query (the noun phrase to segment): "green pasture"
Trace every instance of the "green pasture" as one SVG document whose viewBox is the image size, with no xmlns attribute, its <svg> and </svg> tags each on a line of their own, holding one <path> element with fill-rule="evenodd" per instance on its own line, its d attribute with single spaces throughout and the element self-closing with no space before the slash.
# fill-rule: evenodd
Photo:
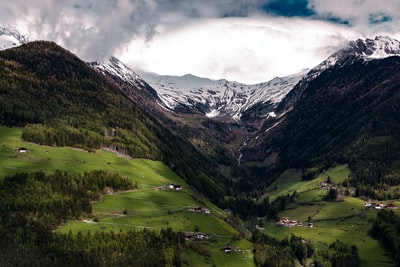
<svg viewBox="0 0 400 267">
<path fill-rule="evenodd" d="M 284 217 L 291 219 L 294 218 L 298 221 L 303 222 L 303 223 L 307 221 L 308 217 L 309 216 L 313 217 L 316 214 L 324 207 L 324 203 L 317 203 L 319 204 L 309 205 L 296 205 L 295 208 L 287 209 L 281 212 L 279 215 L 281 218 Z"/>
<path fill-rule="evenodd" d="M 363 205 L 364 201 L 358 198 L 349 197 L 344 199 L 344 201 L 338 202 L 326 202 L 324 206 L 312 219 L 315 221 L 326 220 L 339 219 L 354 216 L 358 216 L 364 209 Z"/>
<path fill-rule="evenodd" d="M 328 174 L 332 182 L 336 184 L 343 182 L 348 176 L 350 172 L 349 168 L 347 164 L 340 164 L 342 165 L 338 165 L 326 171 L 324 174 L 323 174 L 320 175 L 324 177 L 324 175 L 325 174 L 326 179 Z"/>
<path fill-rule="evenodd" d="M 242 253 L 225 254 L 219 250 L 228 242 L 239 233 L 222 219 L 226 213 L 196 193 L 177 175 L 161 162 L 144 159 L 136 159 L 120 156 L 113 152 L 105 150 L 99 150 L 92 154 L 84 150 L 65 147 L 55 147 L 43 146 L 32 143 L 24 142 L 20 139 L 22 128 L 8 128 L 0 126 L 0 177 L 9 176 L 19 172 L 31 172 L 40 170 L 49 173 L 60 170 L 76 173 L 100 169 L 118 173 L 129 178 L 138 183 L 139 188 L 135 190 L 104 195 L 101 201 L 93 203 L 93 212 L 90 218 L 84 218 L 78 221 L 68 221 L 57 230 L 61 232 L 96 231 L 121 231 L 147 229 L 158 230 L 169 227 L 177 231 L 200 231 L 211 235 L 211 240 L 205 243 L 206 249 L 210 251 L 211 258 L 207 259 L 192 251 L 185 252 L 182 258 L 192 266 L 207 266 L 208 262 L 217 266 L 254 266 L 251 242 L 243 240 L 239 241 L 246 250 Z M 199 206 L 204 207 L 205 202 L 212 214 L 196 214 L 188 211 L 188 206 Z M 168 183 L 179 184 L 183 186 L 183 191 L 163 190 L 159 188 Z M 19 147 L 27 148 L 27 153 L 17 153 Z"/>
<path fill-rule="evenodd" d="M 367 233 L 371 226 L 372 219 L 376 216 L 377 210 L 372 210 L 366 209 L 363 205 L 364 201 L 360 199 L 352 197 L 347 197 L 341 202 L 321 202 L 310 205 L 298 205 L 286 210 L 282 211 L 279 216 L 303 222 L 304 226 L 300 227 L 296 226 L 290 227 L 277 227 L 275 221 L 267 221 L 263 222 L 264 229 L 262 231 L 278 239 L 287 238 L 292 234 L 299 236 L 311 241 L 316 249 L 325 249 L 331 243 L 338 239 L 347 243 L 356 245 L 359 249 L 362 266 L 391 266 L 391 260 L 387 252 L 378 241 L 370 237 Z M 307 227 L 306 221 L 310 215 L 315 227 Z"/>
<path fill-rule="evenodd" d="M 170 227 L 176 230 L 192 231 L 196 228 L 205 228 L 201 231 L 216 234 L 227 235 L 238 234 L 235 230 L 221 219 L 224 214 L 220 209 L 196 195 L 184 181 L 170 169 L 161 162 L 142 159 L 134 159 L 118 156 L 111 151 L 99 150 L 93 153 L 83 150 L 66 147 L 57 147 L 43 146 L 32 143 L 24 142 L 20 139 L 22 128 L 12 128 L 0 127 L 0 177 L 20 172 L 44 171 L 49 173 L 57 170 L 61 170 L 76 173 L 99 169 L 117 173 L 130 178 L 138 183 L 139 189 L 126 192 L 121 192 L 105 195 L 101 201 L 93 203 L 93 214 L 100 222 L 96 224 L 90 224 L 82 222 L 68 222 L 64 227 L 69 230 L 94 229 L 115 228 L 121 228 L 128 229 L 134 227 L 153 227 L 157 228 Z M 205 206 L 197 201 L 198 198 L 207 203 L 211 211 L 211 215 L 201 214 L 189 214 L 187 210 L 188 206 Z M 159 188 L 168 183 L 173 183 L 183 185 L 183 191 L 163 190 Z M 19 147 L 27 148 L 28 153 L 16 153 Z M 128 213 L 123 216 L 124 209 Z M 63 227 L 59 230 L 63 232 Z"/>
<path fill-rule="evenodd" d="M 168 190 L 166 189 L 162 190 L 156 187 L 104 195 L 101 201 L 93 203 L 93 210 L 92 214 L 97 222 L 83 228 L 92 228 L 97 230 L 110 228 L 114 230 L 116 226 L 120 225 L 122 229 L 141 228 L 150 228 L 159 229 L 169 227 L 177 231 L 198 231 L 219 236 L 224 236 L 229 238 L 239 233 L 213 212 L 217 210 L 211 203 L 210 208 L 211 214 L 199 214 L 187 211 L 189 206 L 205 206 L 198 203 L 194 194 L 190 188 L 185 188 L 181 191 Z M 76 222 L 70 222 L 60 229 L 62 231 L 76 231 L 81 230 L 82 222 L 78 221 Z"/>
<path fill-rule="evenodd" d="M 340 183 L 346 179 L 350 173 L 347 165 L 339 165 L 322 173 L 317 178 L 310 181 L 301 181 L 301 172 L 293 169 L 285 171 L 274 184 L 269 187 L 268 191 L 272 200 L 280 195 L 292 194 L 295 190 L 299 193 L 295 204 L 289 205 L 287 209 L 279 213 L 280 218 L 285 217 L 302 222 L 304 226 L 300 227 L 296 226 L 292 227 L 277 227 L 275 221 L 263 221 L 264 229 L 261 231 L 278 239 L 287 238 L 292 234 L 299 236 L 311 241 L 316 249 L 325 249 L 328 245 L 337 239 L 350 244 L 354 244 L 358 247 L 362 266 L 393 266 L 387 251 L 383 248 L 379 242 L 368 235 L 373 218 L 375 218 L 378 211 L 373 209 L 367 209 L 363 206 L 364 200 L 353 197 L 347 197 L 338 202 L 327 202 L 322 200 L 327 195 L 327 190 L 320 187 L 320 182 L 326 181 L 329 175 L 332 182 L 336 184 Z M 310 215 L 315 227 L 308 227 L 306 222 Z M 395 213 L 400 213 L 400 209 L 395 209 Z M 397 206 L 400 201 L 394 201 Z"/>
<path fill-rule="evenodd" d="M 0 126 L 0 177 L 14 174 L 18 172 L 30 172 L 39 170 L 50 173 L 56 170 L 62 170 L 74 173 L 80 173 L 93 170 L 105 170 L 118 173 L 121 175 L 129 177 L 138 182 L 140 188 L 149 188 L 163 185 L 169 183 L 178 183 L 187 187 L 186 183 L 170 169 L 161 162 L 142 159 L 130 159 L 126 157 L 118 156 L 113 152 L 103 150 L 99 150 L 94 153 L 90 153 L 84 150 L 67 147 L 57 147 L 43 146 L 32 143 L 22 141 L 20 137 L 22 132 L 22 128 L 9 128 Z M 18 153 L 17 150 L 21 147 L 27 148 L 27 153 Z"/>
<path fill-rule="evenodd" d="M 298 193 L 303 193 L 305 194 L 300 194 L 300 198 L 299 202 L 306 201 L 320 201 L 326 194 L 326 190 L 320 189 L 320 183 L 327 180 L 328 176 L 330 177 L 332 182 L 337 184 L 343 181 L 348 177 L 349 171 L 347 164 L 342 164 L 334 167 L 321 174 L 315 179 L 308 181 L 302 180 L 302 174 L 301 170 L 291 169 L 287 170 L 281 174 L 277 181 L 270 185 L 267 189 L 271 200 L 273 200 L 279 196 L 284 195 L 291 194 L 295 191 Z"/>
<path fill-rule="evenodd" d="M 255 266 L 252 252 L 253 248 L 252 244 L 249 241 L 243 240 L 239 241 L 229 242 L 220 242 L 211 244 L 211 248 L 212 258 L 215 266 L 224 266 L 228 267 L 237 266 L 250 267 Z M 230 245 L 232 248 L 239 247 L 241 248 L 241 251 L 234 251 L 231 253 L 225 253 L 220 250 L 226 245 Z"/>
</svg>

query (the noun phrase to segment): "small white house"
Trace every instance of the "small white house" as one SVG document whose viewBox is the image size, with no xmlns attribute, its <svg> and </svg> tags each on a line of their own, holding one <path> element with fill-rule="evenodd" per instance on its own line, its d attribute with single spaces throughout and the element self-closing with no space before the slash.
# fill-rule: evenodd
<svg viewBox="0 0 400 267">
<path fill-rule="evenodd" d="M 26 153 L 27 151 L 27 149 L 23 147 L 19 147 L 21 148 L 18 148 L 18 153 Z"/>
</svg>

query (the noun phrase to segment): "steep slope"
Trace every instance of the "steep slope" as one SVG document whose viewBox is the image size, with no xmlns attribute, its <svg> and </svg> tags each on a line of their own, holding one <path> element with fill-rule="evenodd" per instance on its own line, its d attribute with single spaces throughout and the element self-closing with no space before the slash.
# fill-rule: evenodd
<svg viewBox="0 0 400 267">
<path fill-rule="evenodd" d="M 400 57 L 391 55 L 390 53 L 398 54 L 398 50 L 386 48 L 377 44 L 395 44 L 396 48 L 400 44 L 395 40 L 384 42 L 378 36 L 372 45 L 370 40 L 351 42 L 351 46 L 340 51 L 309 72 L 281 102 L 277 109 L 277 117 L 266 119 L 261 129 L 241 148 L 243 173 L 251 173 L 243 176 L 251 179 L 243 179 L 244 185 L 262 188 L 272 182 L 278 173 L 288 168 L 299 168 L 306 169 L 314 166 L 317 171 L 323 171 L 334 162 L 352 163 L 352 171 L 356 170 L 361 177 L 367 177 L 366 169 L 375 171 L 371 172 L 369 180 L 372 188 L 382 179 L 390 180 L 391 175 L 399 173 L 396 166 L 400 164 L 399 143 L 400 123 L 399 119 Z M 375 47 L 376 54 L 383 55 L 382 51 L 386 51 L 387 58 L 370 58 L 375 53 L 357 49 L 365 43 L 370 43 L 369 47 Z M 334 63 L 331 59 L 338 55 L 344 55 Z"/>
<path fill-rule="evenodd" d="M 171 131 L 187 140 L 200 151 L 205 154 L 218 164 L 228 165 L 235 164 L 236 160 L 236 149 L 229 148 L 235 146 L 242 141 L 244 132 L 237 124 L 236 122 L 231 120 L 227 122 L 212 120 L 198 112 L 187 113 L 175 112 L 167 108 L 159 97 L 157 92 L 145 81 L 142 78 L 116 58 L 113 57 L 101 63 L 94 62 L 89 64 L 95 69 L 118 85 L 118 87 L 125 95 L 162 124 Z"/>
<path fill-rule="evenodd" d="M 359 60 L 367 61 L 375 59 L 380 59 L 392 56 L 400 56 L 400 43 L 398 40 L 385 36 L 378 36 L 373 39 L 359 39 L 355 41 L 350 41 L 346 46 L 334 53 L 307 73 L 296 86 L 295 90 L 292 90 L 284 100 L 280 103 L 277 109 L 279 113 L 290 108 L 293 103 L 298 99 L 308 85 L 309 82 L 316 78 L 322 73 L 330 68 L 350 65 Z"/>
<path fill-rule="evenodd" d="M 157 92 L 166 107 L 177 112 L 195 113 L 199 113 L 211 118 L 219 117 L 232 118 L 239 121 L 244 112 L 255 105 L 269 103 L 274 108 L 305 74 L 305 71 L 297 74 L 281 78 L 277 77 L 268 82 L 258 84 L 250 85 L 224 80 L 211 80 L 206 78 L 202 78 L 189 74 L 181 77 L 175 76 L 160 76 L 155 74 L 145 73 L 141 74 L 144 78 Z"/>
<path fill-rule="evenodd" d="M 137 74 L 132 70 L 125 65 L 115 57 L 111 57 L 108 59 L 101 63 L 95 62 L 90 63 L 91 67 L 92 66 L 103 74 L 108 76 L 113 77 L 114 80 L 118 82 L 117 79 L 123 82 L 128 84 L 132 87 L 141 90 L 146 91 L 155 99 L 153 100 L 158 100 L 158 96 L 156 91 L 152 88 Z M 139 94 L 127 89 L 123 92 L 128 96 L 133 96 Z"/>
<path fill-rule="evenodd" d="M 132 101 L 122 94 L 118 85 L 69 52 L 51 42 L 40 41 L 28 43 L 16 48 L 0 51 L 0 80 L 2 85 L 0 89 L 0 124 L 8 126 L 25 126 L 24 139 L 35 142 L 52 145 L 66 145 L 91 149 L 106 146 L 135 157 L 142 157 L 161 160 L 203 193 L 215 200 L 223 196 L 224 192 L 223 178 L 216 173 L 212 164 L 188 142 L 170 131 Z"/>
<path fill-rule="evenodd" d="M 245 157 L 255 160 L 263 158 L 270 163 L 284 163 L 289 166 L 294 167 L 311 166 L 325 160 L 341 160 L 346 161 L 359 158 L 400 160 L 400 156 L 397 149 L 400 145 L 398 141 L 400 125 L 398 104 L 400 103 L 400 57 L 390 57 L 385 59 L 379 59 L 366 61 L 362 58 L 355 60 L 350 64 L 336 65 L 326 70 L 314 79 L 307 82 L 307 86 L 301 89 L 301 93 L 286 112 L 267 124 L 256 140 L 245 149 Z M 388 142 L 384 147 L 382 141 Z"/>
</svg>

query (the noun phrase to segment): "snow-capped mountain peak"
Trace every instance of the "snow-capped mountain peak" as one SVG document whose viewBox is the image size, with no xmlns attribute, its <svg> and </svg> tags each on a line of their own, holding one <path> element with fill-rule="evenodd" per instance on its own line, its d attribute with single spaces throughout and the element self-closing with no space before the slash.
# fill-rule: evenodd
<svg viewBox="0 0 400 267">
<path fill-rule="evenodd" d="M 389 56 L 400 55 L 400 42 L 387 36 L 377 36 L 374 40 L 370 39 L 362 40 L 357 40 L 360 44 L 365 43 L 365 52 L 363 51 L 365 59 L 366 58 L 372 58 L 370 59 L 379 58 L 384 58 Z"/>
<path fill-rule="evenodd" d="M 358 60 L 362 60 L 367 61 L 376 59 L 380 59 L 392 56 L 400 56 L 400 43 L 398 40 L 385 36 L 378 36 L 373 39 L 357 39 L 357 40 L 348 42 L 346 46 L 329 56 L 328 58 L 312 69 L 303 78 L 295 88 L 290 98 L 286 102 L 281 110 L 286 110 L 299 98 L 309 82 L 316 78 L 324 71 L 334 67 L 339 67 L 351 64 Z"/>
<path fill-rule="evenodd" d="M 350 41 L 347 45 L 330 56 L 324 61 L 313 69 L 311 72 L 315 72 L 313 76 L 314 78 L 316 73 L 317 74 L 335 65 L 342 65 L 350 63 L 357 59 L 361 59 L 368 60 L 374 59 L 385 58 L 391 56 L 400 56 L 400 42 L 387 36 L 378 36 L 373 39 L 359 39 L 354 41 Z"/>
<path fill-rule="evenodd" d="M 0 25 L 0 50 L 8 49 L 9 48 L 16 47 L 25 43 L 29 42 L 29 38 L 26 36 L 22 34 L 17 30 L 12 27 Z"/>
<path fill-rule="evenodd" d="M 146 87 L 145 82 L 141 77 L 115 57 L 111 57 L 106 60 L 100 63 L 96 62 L 89 63 L 99 71 L 104 74 L 108 74 L 115 77 L 118 77 L 131 85 L 135 86 L 140 89 L 141 88 Z"/>
<path fill-rule="evenodd" d="M 304 70 L 302 73 L 281 78 L 275 78 L 268 82 L 253 85 L 249 85 L 237 82 L 228 81 L 224 79 L 214 80 L 199 77 L 189 74 L 182 76 L 160 76 L 155 74 L 143 73 L 141 74 L 144 78 L 157 92 L 166 107 L 172 110 L 190 110 L 199 112 L 209 117 L 230 117 L 236 120 L 240 120 L 242 113 L 258 103 L 269 103 L 274 106 L 285 96 L 306 73 Z"/>
</svg>

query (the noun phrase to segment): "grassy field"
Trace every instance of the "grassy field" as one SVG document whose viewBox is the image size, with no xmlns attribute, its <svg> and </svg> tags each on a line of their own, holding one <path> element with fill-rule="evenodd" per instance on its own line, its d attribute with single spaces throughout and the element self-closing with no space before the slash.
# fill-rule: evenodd
<svg viewBox="0 0 400 267">
<path fill-rule="evenodd" d="M 301 172 L 294 170 L 289 170 L 284 173 L 277 182 L 270 187 L 271 191 L 270 196 L 274 198 L 282 194 L 291 194 L 296 190 L 299 194 L 297 200 L 297 204 L 291 204 L 288 209 L 281 212 L 279 216 L 303 222 L 304 227 L 277 227 L 275 221 L 267 221 L 263 222 L 264 229 L 263 232 L 279 239 L 286 238 L 293 234 L 300 236 L 312 242 L 316 249 L 325 249 L 331 243 L 338 239 L 344 242 L 357 245 L 359 252 L 362 266 L 366 267 L 381 266 L 393 266 L 387 251 L 381 245 L 377 240 L 371 238 L 367 233 L 371 226 L 372 220 L 376 216 L 377 210 L 372 210 L 366 209 L 363 205 L 364 201 L 358 198 L 352 197 L 346 197 L 342 202 L 327 202 L 322 200 L 327 193 L 327 190 L 320 187 L 320 182 L 327 180 L 328 174 L 334 184 L 340 183 L 348 176 L 349 172 L 347 165 L 338 165 L 322 174 L 312 181 L 301 181 Z M 313 220 L 314 227 L 308 227 L 306 222 L 309 217 Z M 399 209 L 394 212 L 400 213 Z M 399 204 L 396 200 L 395 204 Z"/>
<path fill-rule="evenodd" d="M 127 230 L 147 228 L 157 230 L 168 227 L 178 231 L 200 231 L 211 235 L 211 241 L 194 241 L 194 249 L 190 249 L 182 255 L 182 260 L 190 266 L 254 266 L 251 242 L 242 239 L 235 241 L 236 231 L 223 220 L 224 212 L 198 195 L 178 176 L 161 162 L 142 159 L 134 159 L 118 156 L 113 152 L 102 150 L 91 153 L 80 149 L 48 147 L 20 141 L 22 129 L 0 127 L 0 177 L 20 172 L 28 172 L 40 170 L 50 173 L 57 169 L 75 173 L 100 169 L 118 173 L 129 178 L 138 183 L 139 188 L 136 190 L 105 195 L 100 202 L 93 203 L 93 217 L 78 221 L 70 221 L 57 230 L 62 232 Z M 268 190 L 271 200 L 280 195 L 292 194 L 295 190 L 299 194 L 296 205 L 290 205 L 290 209 L 283 210 L 278 216 L 305 222 L 310 215 L 314 223 L 314 227 L 277 227 L 275 222 L 263 221 L 264 233 L 281 239 L 294 234 L 310 240 L 318 250 L 324 248 L 330 243 L 338 239 L 358 246 L 363 266 L 391 266 L 391 260 L 384 248 L 367 234 L 377 210 L 366 210 L 361 199 L 347 196 L 343 202 L 326 202 L 322 200 L 328 190 L 320 188 L 320 182 L 325 181 L 329 176 L 334 183 L 339 183 L 347 177 L 349 172 L 347 165 L 338 165 L 310 181 L 301 181 L 301 172 L 293 169 L 287 170 Z M 188 211 L 188 206 L 206 206 L 211 210 L 211 214 L 196 214 Z M 183 184 L 183 191 L 162 190 L 158 188 L 168 183 Z M 242 251 L 228 254 L 221 252 L 221 248 L 228 245 L 241 247 Z M 199 246 L 205 246 L 206 256 L 194 251 Z M 28 149 L 27 153 L 16 153 L 20 146 Z M 394 211 L 400 214 L 400 209 Z M 400 201 L 394 203 L 399 206 Z"/>
<path fill-rule="evenodd" d="M 324 191 L 319 190 L 320 188 L 320 183 L 327 180 L 328 176 L 330 177 L 332 182 L 337 184 L 343 181 L 348 176 L 349 172 L 348 166 L 343 164 L 328 170 L 320 175 L 315 179 L 308 181 L 302 181 L 302 174 L 301 170 L 291 169 L 286 170 L 272 185 L 267 188 L 271 201 L 272 200 L 281 195 L 291 194 L 295 191 L 298 193 L 302 193 L 301 196 L 304 200 L 311 201 L 319 201 L 321 195 Z"/>
<path fill-rule="evenodd" d="M 187 183 L 161 162 L 142 159 L 135 159 L 119 156 L 110 151 L 100 150 L 93 153 L 78 149 L 50 147 L 24 142 L 20 138 L 23 129 L 0 127 L 0 177 L 9 176 L 19 172 L 31 172 L 39 170 L 50 173 L 56 170 L 63 170 L 73 173 L 79 173 L 92 170 L 107 170 L 130 178 L 138 184 L 138 189 L 104 195 L 101 201 L 93 203 L 93 214 L 91 218 L 83 218 L 79 221 L 68 221 L 57 230 L 61 232 L 96 231 L 121 231 L 147 228 L 158 231 L 162 228 L 169 227 L 177 231 L 196 232 L 202 232 L 211 235 L 210 241 L 191 241 L 203 243 L 210 256 L 205 257 L 190 250 L 182 256 L 189 266 L 246 266 L 254 266 L 252 250 L 252 244 L 245 240 L 233 241 L 239 233 L 222 219 L 226 214 L 220 209 L 199 195 L 189 187 Z M 239 253 L 224 254 L 220 249 L 228 244 L 239 246 L 244 250 Z M 197 206 L 206 207 L 210 208 L 211 214 L 197 214 L 188 211 L 188 206 Z M 183 191 L 169 190 L 163 190 L 159 188 L 169 183 L 179 184 L 183 186 Z M 27 153 L 17 153 L 19 147 L 27 148 Z"/>
</svg>

